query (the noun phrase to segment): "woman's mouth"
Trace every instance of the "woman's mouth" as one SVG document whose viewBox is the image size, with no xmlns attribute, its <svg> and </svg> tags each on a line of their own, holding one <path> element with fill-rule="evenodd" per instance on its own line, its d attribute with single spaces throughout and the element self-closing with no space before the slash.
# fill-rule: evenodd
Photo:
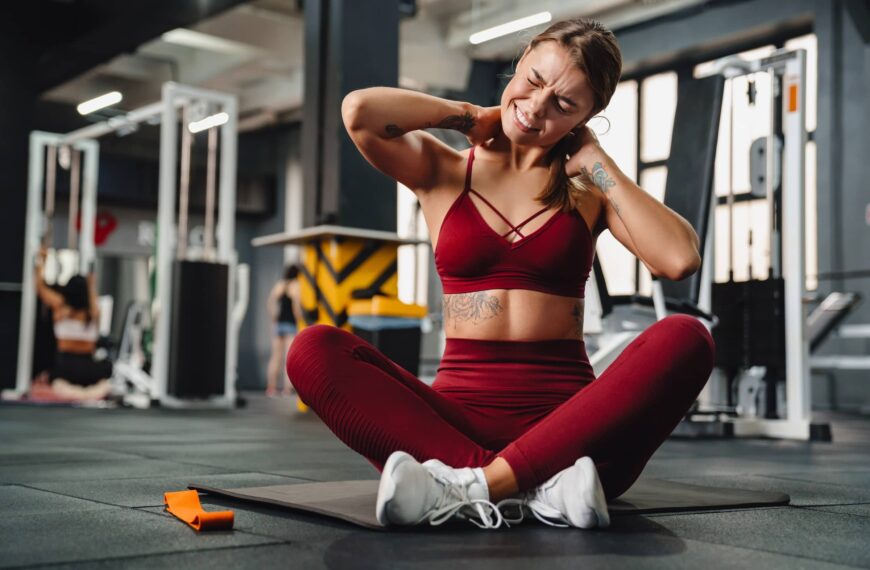
<svg viewBox="0 0 870 570">
<path fill-rule="evenodd" d="M 514 103 L 514 119 L 515 123 L 520 130 L 527 133 L 532 132 L 536 132 L 541 129 L 534 128 L 523 113 L 519 109 L 516 103 Z"/>
</svg>

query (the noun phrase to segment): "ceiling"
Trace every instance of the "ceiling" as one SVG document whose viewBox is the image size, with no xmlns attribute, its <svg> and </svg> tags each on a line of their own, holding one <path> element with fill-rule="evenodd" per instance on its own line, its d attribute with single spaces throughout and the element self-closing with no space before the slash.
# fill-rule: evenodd
<svg viewBox="0 0 870 570">
<path fill-rule="evenodd" d="M 249 130 L 297 116 L 302 104 L 304 73 L 304 23 L 298 0 L 255 0 L 235 5 L 196 23 L 164 33 L 45 92 L 44 101 L 73 105 L 113 90 L 121 91 L 125 98 L 110 113 L 131 110 L 158 100 L 162 83 L 170 80 L 237 94 L 240 102 L 240 130 Z M 467 42 L 470 33 L 544 10 L 551 11 L 554 20 L 575 16 L 596 17 L 613 29 L 635 24 L 706 2 L 702 0 L 418 0 L 415 16 L 402 19 L 400 31 L 400 86 L 421 90 L 464 90 L 472 59 L 511 60 L 516 56 L 523 39 L 545 27 L 541 26 L 476 46 Z"/>
</svg>

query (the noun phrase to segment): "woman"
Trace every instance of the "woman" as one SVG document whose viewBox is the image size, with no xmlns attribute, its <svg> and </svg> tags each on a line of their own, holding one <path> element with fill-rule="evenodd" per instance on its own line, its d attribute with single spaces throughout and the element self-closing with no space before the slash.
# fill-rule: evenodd
<svg viewBox="0 0 870 570">
<path fill-rule="evenodd" d="M 54 333 L 57 341 L 57 353 L 54 366 L 50 374 L 52 391 L 55 395 L 66 399 L 81 400 L 97 400 L 105 398 L 110 392 L 112 367 L 109 361 L 94 361 L 94 354 L 99 337 L 98 324 L 100 316 L 93 273 L 72 276 L 64 286 L 55 289 L 44 283 L 43 272 L 46 250 L 42 248 L 36 266 L 36 280 L 37 294 L 44 304 L 52 309 Z"/>
<path fill-rule="evenodd" d="M 299 307 L 298 266 L 290 265 L 285 270 L 283 278 L 276 283 L 271 292 L 268 299 L 268 310 L 274 325 L 271 356 L 267 370 L 267 380 L 266 395 L 273 398 L 277 393 L 277 381 L 283 358 L 287 353 L 297 331 L 297 322 L 302 322 L 302 316 Z M 282 393 L 286 396 L 292 395 L 294 391 L 291 381 L 286 376 Z"/>
<path fill-rule="evenodd" d="M 446 347 L 434 384 L 431 388 L 393 363 L 371 345 L 338 328 L 319 325 L 305 329 L 297 338 L 287 358 L 287 369 L 303 399 L 345 443 L 363 455 L 381 472 L 376 516 L 383 524 L 439 524 L 454 515 L 488 528 L 519 520 L 528 511 L 548 525 L 592 528 L 610 524 L 606 502 L 625 493 L 698 396 L 712 369 L 713 339 L 699 321 L 686 316 L 669 316 L 643 332 L 597 380 L 594 376 L 583 343 L 583 288 L 592 264 L 596 236 L 607 229 L 657 276 L 679 280 L 699 269 L 698 237 L 686 221 L 646 193 L 622 173 L 585 124 L 606 107 L 621 77 L 621 56 L 613 34 L 594 20 L 560 21 L 531 40 L 497 107 L 486 108 L 392 88 L 362 89 L 345 97 L 342 110 L 349 136 L 371 164 L 416 193 L 433 239 L 435 261 L 442 283 Z M 457 153 L 423 130 L 428 127 L 452 128 L 462 131 L 473 147 Z M 502 515 L 520 509 L 519 518 Z"/>
</svg>

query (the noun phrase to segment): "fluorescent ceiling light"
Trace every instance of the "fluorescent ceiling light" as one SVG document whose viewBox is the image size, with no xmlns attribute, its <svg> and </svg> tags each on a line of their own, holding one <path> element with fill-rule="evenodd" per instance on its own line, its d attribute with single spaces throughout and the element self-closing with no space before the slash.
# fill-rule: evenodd
<svg viewBox="0 0 870 570">
<path fill-rule="evenodd" d="M 122 99 L 122 95 L 119 91 L 114 91 L 84 102 L 83 102 L 77 106 L 77 110 L 81 115 L 85 115 L 106 107 L 119 103 Z"/>
<path fill-rule="evenodd" d="M 541 12 L 536 14 L 522 18 L 486 29 L 472 34 L 469 38 L 469 42 L 475 45 L 531 27 L 549 22 L 552 18 L 551 12 Z"/>
<path fill-rule="evenodd" d="M 226 39 L 212 35 L 183 28 L 179 28 L 162 34 L 161 38 L 164 42 L 194 48 L 215 52 L 236 55 L 256 53 L 258 49 L 243 43 Z"/>
<path fill-rule="evenodd" d="M 218 126 L 225 124 L 228 120 L 229 116 L 226 112 L 221 112 L 197 121 L 189 123 L 188 127 L 191 133 L 196 133 Z"/>
</svg>

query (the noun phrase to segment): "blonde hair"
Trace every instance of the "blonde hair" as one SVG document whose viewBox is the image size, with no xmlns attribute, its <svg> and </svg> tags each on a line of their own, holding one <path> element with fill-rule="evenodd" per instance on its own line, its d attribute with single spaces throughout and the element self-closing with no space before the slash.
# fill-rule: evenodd
<svg viewBox="0 0 870 570">
<path fill-rule="evenodd" d="M 554 41 L 566 49 L 576 66 L 585 73 L 594 97 L 593 107 L 590 118 L 606 108 L 616 89 L 622 72 L 622 60 L 620 50 L 614 34 L 597 20 L 583 18 L 577 18 L 557 22 L 532 38 L 524 51 L 524 56 L 541 43 L 547 41 Z M 565 171 L 570 135 L 564 138 L 553 147 L 550 154 L 550 176 L 546 187 L 535 199 L 549 207 L 558 207 L 566 211 L 574 208 L 582 193 L 591 189 L 591 181 L 583 177 L 569 178 Z"/>
</svg>

